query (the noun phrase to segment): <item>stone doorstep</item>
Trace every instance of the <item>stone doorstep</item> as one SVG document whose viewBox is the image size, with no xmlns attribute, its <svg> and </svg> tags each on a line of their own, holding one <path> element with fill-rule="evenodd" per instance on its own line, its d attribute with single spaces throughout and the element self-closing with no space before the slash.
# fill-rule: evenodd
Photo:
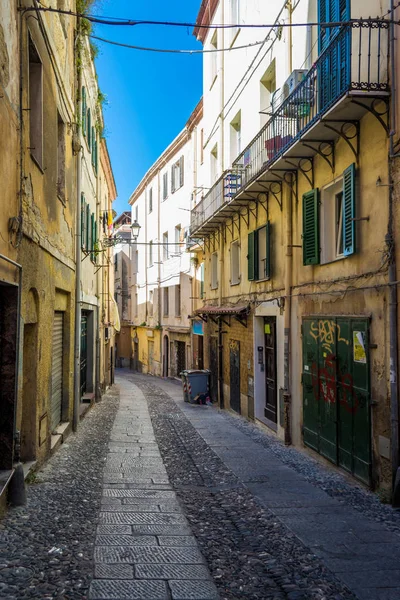
<svg viewBox="0 0 400 600">
<path fill-rule="evenodd" d="M 51 453 L 52 455 L 67 438 L 70 433 L 72 428 L 70 422 L 61 422 L 55 430 L 55 433 L 51 435 Z"/>
<path fill-rule="evenodd" d="M 85 393 L 81 398 L 81 403 L 92 404 L 94 403 L 95 399 L 95 393 Z"/>
</svg>

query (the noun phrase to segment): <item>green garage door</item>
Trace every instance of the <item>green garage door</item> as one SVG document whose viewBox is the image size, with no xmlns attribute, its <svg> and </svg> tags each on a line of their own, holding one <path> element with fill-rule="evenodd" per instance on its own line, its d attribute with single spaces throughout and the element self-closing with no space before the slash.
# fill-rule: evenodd
<svg viewBox="0 0 400 600">
<path fill-rule="evenodd" d="M 364 319 L 338 317 L 304 318 L 302 327 L 303 341 L 303 427 L 304 443 L 366 483 L 370 483 L 371 459 L 371 443 L 368 332 L 368 321 Z"/>
</svg>

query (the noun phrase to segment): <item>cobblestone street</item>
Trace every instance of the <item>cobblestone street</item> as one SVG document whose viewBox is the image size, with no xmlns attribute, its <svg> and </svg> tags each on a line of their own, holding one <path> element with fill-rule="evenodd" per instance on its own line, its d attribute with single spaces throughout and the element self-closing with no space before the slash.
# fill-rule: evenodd
<svg viewBox="0 0 400 600">
<path fill-rule="evenodd" d="M 27 507 L 10 509 L 0 523 L 0 597 L 8 600 L 29 598 L 177 600 L 248 599 L 327 600 L 398 600 L 400 596 L 400 515 L 344 475 L 291 448 L 287 448 L 252 424 L 212 407 L 184 404 L 180 383 L 121 370 L 117 374 L 117 385 L 89 412 L 76 436 L 71 436 L 47 464 L 30 479 Z"/>
</svg>

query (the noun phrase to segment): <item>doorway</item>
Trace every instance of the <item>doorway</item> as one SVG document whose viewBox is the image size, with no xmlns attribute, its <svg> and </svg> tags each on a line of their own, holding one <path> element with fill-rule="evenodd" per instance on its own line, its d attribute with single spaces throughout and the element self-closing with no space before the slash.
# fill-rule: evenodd
<svg viewBox="0 0 400 600">
<path fill-rule="evenodd" d="M 235 340 L 231 340 L 230 343 L 230 405 L 231 409 L 240 414 L 241 410 L 240 409 L 240 342 Z"/>
<path fill-rule="evenodd" d="M 37 369 L 33 366 L 37 364 L 37 323 L 24 325 L 23 352 L 23 393 L 22 410 L 21 433 L 21 458 L 23 462 L 34 460 L 36 456 L 36 418 L 37 378 Z"/>
<path fill-rule="evenodd" d="M 264 340 L 265 362 L 265 381 L 266 389 L 264 415 L 268 420 L 277 425 L 277 360 L 276 325 L 276 317 L 264 317 Z"/>
<path fill-rule="evenodd" d="M 179 341 L 176 342 L 177 345 L 176 347 L 177 353 L 177 376 L 179 377 L 181 372 L 186 369 L 186 346 L 185 342 Z"/>
<path fill-rule="evenodd" d="M 216 337 L 210 337 L 209 350 L 209 359 L 210 381 L 210 389 L 211 399 L 214 403 L 218 401 L 218 350 L 218 342 Z"/>
<path fill-rule="evenodd" d="M 371 435 L 370 390 L 369 325 L 367 318 L 330 317 L 326 316 L 321 318 L 305 318 L 302 325 L 303 337 L 303 435 L 305 444 L 367 484 L 371 482 Z"/>
<path fill-rule="evenodd" d="M 169 343 L 168 336 L 164 334 L 163 345 L 163 377 L 168 377 L 169 375 Z"/>
</svg>

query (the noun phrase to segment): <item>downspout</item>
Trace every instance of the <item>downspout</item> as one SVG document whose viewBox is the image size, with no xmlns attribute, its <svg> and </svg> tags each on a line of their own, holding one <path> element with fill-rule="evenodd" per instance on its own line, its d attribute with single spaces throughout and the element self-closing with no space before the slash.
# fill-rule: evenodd
<svg viewBox="0 0 400 600">
<path fill-rule="evenodd" d="M 224 408 L 224 400 L 223 377 L 223 341 L 222 322 L 221 317 L 218 320 L 218 378 L 219 400 L 219 404 L 220 408 Z M 223 287 L 224 265 L 223 257 L 224 253 L 224 239 L 223 230 L 221 226 L 220 235 L 220 242 L 219 246 L 220 250 L 220 261 L 219 259 L 220 268 L 219 273 L 220 277 L 219 286 L 219 306 L 222 306 L 223 296 Z"/>
<path fill-rule="evenodd" d="M 81 113 L 82 68 L 79 68 L 78 73 L 77 131 L 77 143 L 78 149 L 76 159 L 77 176 L 76 195 L 76 253 L 75 290 L 75 326 L 74 349 L 74 395 L 73 418 L 73 431 L 77 432 L 79 421 L 80 393 L 80 345 L 81 323 L 81 298 L 80 294 L 81 272 L 81 180 L 82 158 L 81 129 L 79 124 Z M 79 40 L 80 22 L 80 18 L 78 18 L 78 34 L 77 41 Z M 79 47 L 75 51 L 80 52 Z"/>
<path fill-rule="evenodd" d="M 223 174 L 225 168 L 224 143 L 224 85 L 224 69 L 225 29 L 222 27 L 221 34 L 222 38 L 221 67 L 221 109 L 220 113 L 221 125 L 221 170 Z M 222 323 L 221 318 L 218 318 L 218 386 L 219 404 L 220 408 L 224 408 L 223 368 L 223 340 Z M 224 252 L 224 244 L 223 225 L 220 231 L 220 242 L 219 246 L 220 250 L 219 289 L 219 306 L 222 306 L 223 296 L 224 270 L 224 262 L 223 258 Z M 224 1 L 221 4 L 221 20 L 224 25 L 225 21 Z"/>
<path fill-rule="evenodd" d="M 394 507 L 400 507 L 400 480 L 399 457 L 399 414 L 398 391 L 398 335 L 397 312 L 397 275 L 395 240 L 393 228 L 394 210 L 394 187 L 392 175 L 392 163 L 396 157 L 393 151 L 394 147 L 394 137 L 396 130 L 396 110 L 395 45 L 394 0 L 391 0 L 390 7 L 391 11 L 390 38 L 391 94 L 390 127 L 388 172 L 388 198 L 389 204 L 387 233 L 386 237 L 389 259 L 388 279 L 389 287 L 389 321 L 390 343 L 390 390 L 391 412 L 391 448 L 392 470 L 392 482 L 393 486 L 392 503 Z"/>
<path fill-rule="evenodd" d="M 286 227 L 286 249 L 285 272 L 285 294 L 284 317 L 284 388 L 283 392 L 284 410 L 284 440 L 286 445 L 291 445 L 291 400 L 290 377 L 290 362 L 291 314 L 292 266 L 292 194 L 289 190 L 287 194 Z"/>
<path fill-rule="evenodd" d="M 95 379 L 95 399 L 98 403 L 101 399 L 100 364 L 100 344 L 101 340 L 100 331 L 101 326 L 100 319 L 101 312 L 100 308 L 103 296 L 102 297 L 101 274 L 101 267 L 98 267 L 96 275 L 97 296 L 96 323 L 97 324 L 96 331 L 96 356 Z M 98 231 L 98 238 L 100 235 L 100 209 L 101 195 L 99 192 L 100 188 L 99 173 L 99 165 L 97 162 L 96 183 L 96 222 L 99 228 Z M 102 261 L 103 257 L 99 253 L 99 260 Z"/>
<path fill-rule="evenodd" d="M 157 300 L 158 306 L 158 321 L 157 325 L 161 326 L 161 259 L 161 250 L 162 246 L 158 244 L 157 249 L 158 247 L 158 296 Z M 161 206 L 160 183 L 160 168 L 157 173 L 157 198 L 158 220 L 158 239 L 160 243 L 161 240 Z M 162 377 L 164 373 L 164 362 L 162 340 L 163 342 L 163 330 L 161 327 L 159 330 L 160 334 L 159 347 L 160 354 L 161 372 Z M 153 321 L 154 319 L 154 297 L 153 293 Z"/>
</svg>

